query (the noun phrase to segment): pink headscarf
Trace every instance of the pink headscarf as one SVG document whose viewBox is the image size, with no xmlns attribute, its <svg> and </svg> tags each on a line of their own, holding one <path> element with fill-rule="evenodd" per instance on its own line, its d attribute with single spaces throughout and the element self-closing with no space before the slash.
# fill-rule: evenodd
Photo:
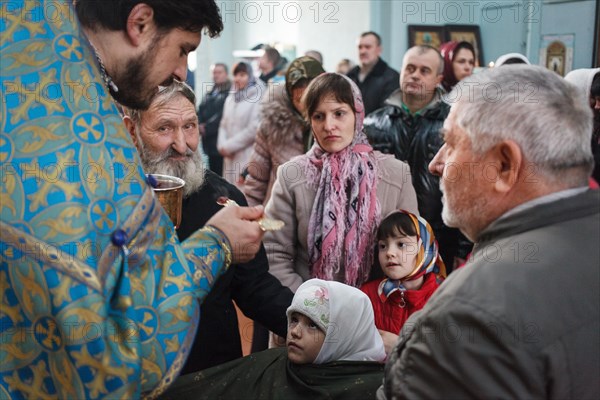
<svg viewBox="0 0 600 400">
<path fill-rule="evenodd" d="M 345 284 L 359 286 L 367 280 L 373 261 L 373 253 L 376 229 L 380 218 L 380 206 L 376 196 L 376 185 L 378 181 L 378 166 L 374 153 L 363 131 L 364 107 L 360 91 L 353 81 L 341 74 L 323 74 L 343 76 L 349 84 L 354 98 L 355 118 L 355 133 L 352 143 L 346 148 L 336 153 L 327 153 L 316 142 L 306 156 L 305 171 L 309 182 L 318 188 L 309 221 L 308 234 L 309 261 L 312 277 L 332 281 L 343 266 L 345 273 Z"/>
<path fill-rule="evenodd" d="M 444 60 L 444 68 L 442 85 L 447 92 L 451 91 L 454 86 L 459 82 L 454 73 L 453 62 L 455 57 L 459 50 L 464 49 L 470 50 L 475 58 L 475 51 L 473 45 L 465 41 L 459 42 L 455 41 L 451 41 L 442 44 L 440 47 L 440 53 Z"/>
</svg>

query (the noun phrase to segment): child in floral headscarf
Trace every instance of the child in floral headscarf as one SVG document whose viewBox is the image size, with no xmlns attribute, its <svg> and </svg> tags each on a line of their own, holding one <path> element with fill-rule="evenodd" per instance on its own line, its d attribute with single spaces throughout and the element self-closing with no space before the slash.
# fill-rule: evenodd
<svg viewBox="0 0 600 400">
<path fill-rule="evenodd" d="M 421 309 L 437 288 L 446 275 L 445 266 L 438 252 L 438 247 L 429 223 L 424 219 L 406 211 L 401 210 L 392 213 L 383 220 L 378 229 L 377 237 L 378 261 L 385 278 L 369 282 L 362 286 L 361 290 L 367 294 L 371 301 L 375 315 L 375 323 L 386 343 L 386 348 L 396 341 L 398 333 L 410 315 Z"/>
</svg>

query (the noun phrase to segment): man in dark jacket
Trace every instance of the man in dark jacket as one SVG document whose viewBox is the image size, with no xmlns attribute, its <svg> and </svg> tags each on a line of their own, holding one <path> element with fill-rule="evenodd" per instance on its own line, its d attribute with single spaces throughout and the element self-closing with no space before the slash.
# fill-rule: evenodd
<svg viewBox="0 0 600 400">
<path fill-rule="evenodd" d="M 282 58 L 279 52 L 274 48 L 267 45 L 264 49 L 264 54 L 260 57 L 259 62 L 259 69 L 261 72 L 259 79 L 265 83 L 265 85 L 278 73 L 282 66 L 281 65 Z"/>
<path fill-rule="evenodd" d="M 442 221 L 442 195 L 439 188 L 439 178 L 431 174 L 428 169 L 428 164 L 443 144 L 439 134 L 440 129 L 449 112 L 449 105 L 442 101 L 439 85 L 443 77 L 443 59 L 437 50 L 428 46 L 415 46 L 407 51 L 404 57 L 400 80 L 401 89 L 394 92 L 386 101 L 386 105 L 367 116 L 364 122 L 366 134 L 374 148 L 383 152 L 394 154 L 397 159 L 407 162 L 411 169 L 413 183 L 417 196 L 420 215 L 430 223 L 438 241 L 441 255 L 446 265 L 448 272 L 452 271 L 456 259 L 456 264 L 461 263 L 471 249 L 471 245 L 457 229 L 448 228 Z"/>
<path fill-rule="evenodd" d="M 600 247 L 600 191 L 588 189 L 588 178 L 594 164 L 591 149 L 592 113 L 586 100 L 572 84 L 542 67 L 520 65 L 497 68 L 468 77 L 455 87 L 450 97 L 456 100 L 444 125 L 443 134 L 445 143 L 430 165 L 431 172 L 439 176 L 444 197 L 443 218 L 449 226 L 457 227 L 477 245 L 466 265 L 448 277 L 420 312 L 408 319 L 400 335 L 401 339 L 388 357 L 383 387 L 378 393 L 378 399 L 600 399 L 600 301 Z"/>
<path fill-rule="evenodd" d="M 219 176 L 222 176 L 223 164 L 223 158 L 217 150 L 218 131 L 223 111 L 224 103 L 229 93 L 231 86 L 231 82 L 228 78 L 228 70 L 226 65 L 222 63 L 217 63 L 211 67 L 214 85 L 210 91 L 204 97 L 198 109 L 199 130 L 202 137 L 202 145 L 204 152 L 208 157 L 210 170 Z"/>
<path fill-rule="evenodd" d="M 145 172 L 177 176 L 185 180 L 182 221 L 177 231 L 180 240 L 187 238 L 221 208 L 216 202 L 219 197 L 224 196 L 235 200 L 240 205 L 247 205 L 245 198 L 237 188 L 212 172 L 204 170 L 201 154 L 198 144 L 197 118 L 194 108 L 195 100 L 193 91 L 186 84 L 176 81 L 172 85 L 160 92 L 153 100 L 148 110 L 143 112 L 133 111 L 125 119 L 125 123 L 140 153 Z M 244 264 L 233 265 L 215 284 L 202 305 L 200 323 L 192 349 L 181 374 L 190 373 L 232 360 L 242 356 L 241 344 L 236 312 L 232 301 L 233 299 L 246 316 L 256 320 L 279 335 L 285 336 L 287 329 L 286 309 L 291 303 L 294 293 L 281 285 L 278 280 L 268 273 L 268 263 L 263 245 L 253 260 Z"/>
<path fill-rule="evenodd" d="M 360 60 L 359 65 L 350 70 L 347 75 L 351 79 L 356 83 L 361 91 L 365 108 L 365 115 L 383 106 L 384 102 L 393 91 L 399 88 L 399 73 L 389 67 L 387 63 L 380 58 L 382 50 L 380 36 L 374 32 L 366 32 L 360 35 L 358 47 Z"/>
</svg>

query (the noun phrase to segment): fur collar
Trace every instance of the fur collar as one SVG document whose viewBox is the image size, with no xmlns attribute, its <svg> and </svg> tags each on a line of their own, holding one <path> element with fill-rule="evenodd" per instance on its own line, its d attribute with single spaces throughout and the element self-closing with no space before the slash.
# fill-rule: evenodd
<svg viewBox="0 0 600 400">
<path fill-rule="evenodd" d="M 262 118 L 261 127 L 268 139 L 269 143 L 279 145 L 287 143 L 291 141 L 302 141 L 303 132 L 310 127 L 299 114 L 295 110 L 284 89 L 282 84 L 272 90 L 268 90 L 267 99 L 262 106 Z"/>
</svg>

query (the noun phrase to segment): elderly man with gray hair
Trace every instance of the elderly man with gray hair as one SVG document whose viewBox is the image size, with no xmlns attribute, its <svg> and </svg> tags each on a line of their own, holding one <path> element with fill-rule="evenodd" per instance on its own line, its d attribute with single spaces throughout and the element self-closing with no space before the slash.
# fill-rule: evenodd
<svg viewBox="0 0 600 400">
<path fill-rule="evenodd" d="M 234 185 L 204 167 L 193 90 L 186 84 L 175 80 L 170 86 L 165 87 L 152 98 L 147 111 L 130 111 L 123 120 L 140 154 L 145 173 L 173 175 L 185 180 L 181 226 L 176 230 L 179 240 L 184 241 L 221 209 L 217 202 L 218 198 L 223 196 L 234 200 L 242 206 L 248 205 L 244 196 Z M 255 258 L 245 263 L 234 264 L 219 278 L 201 306 L 201 320 L 188 358 L 181 374 L 191 373 L 242 357 L 241 337 L 233 300 L 246 316 L 258 321 L 279 335 L 285 336 L 287 329 L 286 309 L 291 303 L 294 293 L 281 285 L 275 277 L 269 274 L 269 268 L 265 250 L 262 244 Z M 182 280 L 181 285 L 188 284 Z"/>
<path fill-rule="evenodd" d="M 468 263 L 449 277 L 420 312 L 406 322 L 399 342 L 389 356 L 383 385 L 377 398 L 540 398 L 579 399 L 600 397 L 600 350 L 599 333 L 600 253 L 600 192 L 586 188 L 593 161 L 590 149 L 591 110 L 575 87 L 550 71 L 534 66 L 507 66 L 472 76 L 459 84 L 450 97 L 455 100 L 442 132 L 445 143 L 430 164 L 431 173 L 441 176 L 440 185 L 444 197 L 443 218 L 447 225 L 460 228 L 476 245 Z"/>
</svg>

